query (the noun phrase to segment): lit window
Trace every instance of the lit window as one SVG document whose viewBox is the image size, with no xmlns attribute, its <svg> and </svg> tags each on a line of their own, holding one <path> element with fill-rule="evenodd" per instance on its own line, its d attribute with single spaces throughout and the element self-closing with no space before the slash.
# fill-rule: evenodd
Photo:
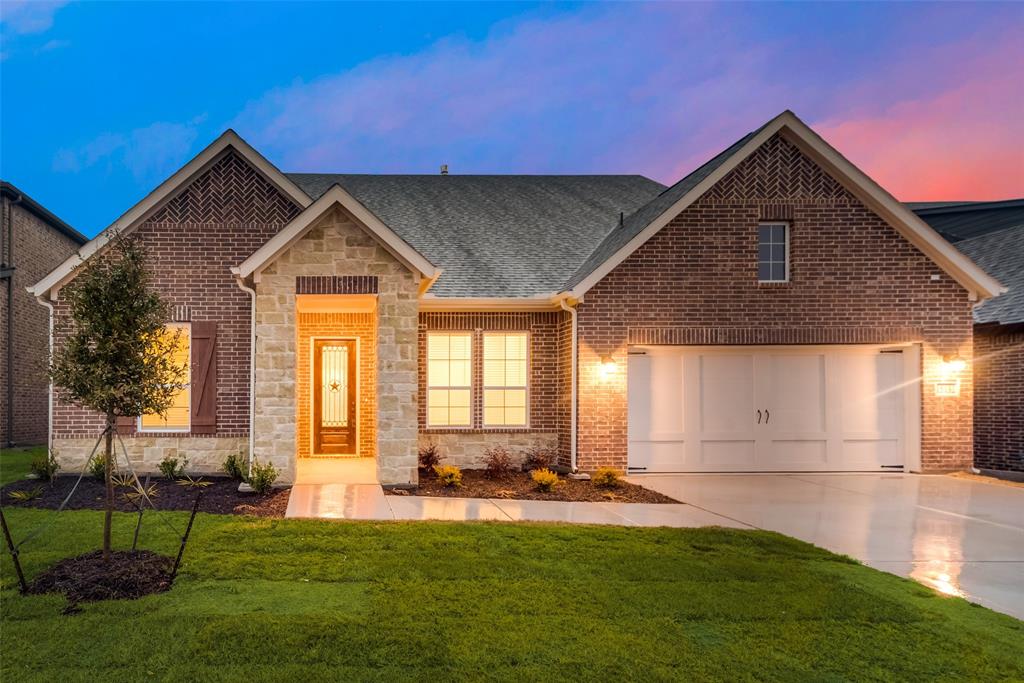
<svg viewBox="0 0 1024 683">
<path fill-rule="evenodd" d="M 759 226 L 758 241 L 759 256 L 758 265 L 758 279 L 762 282 L 786 282 L 788 278 L 788 226 L 784 224 L 764 224 Z"/>
<path fill-rule="evenodd" d="M 471 426 L 471 359 L 472 337 L 471 333 L 429 333 L 427 340 L 427 381 L 428 385 L 427 408 L 427 421 L 429 426 Z"/>
<path fill-rule="evenodd" d="M 483 356 L 484 426 L 527 426 L 527 375 L 528 337 L 527 333 L 496 334 L 488 333 L 484 335 Z"/>
<path fill-rule="evenodd" d="M 143 431 L 186 431 L 190 429 L 191 395 L 189 380 L 191 361 L 190 327 L 186 324 L 167 325 L 163 333 L 170 336 L 177 335 L 177 345 L 173 353 L 172 360 L 174 364 L 185 368 L 179 383 L 175 385 L 177 389 L 174 395 L 172 404 L 165 415 L 151 414 L 141 416 L 139 429 Z"/>
</svg>

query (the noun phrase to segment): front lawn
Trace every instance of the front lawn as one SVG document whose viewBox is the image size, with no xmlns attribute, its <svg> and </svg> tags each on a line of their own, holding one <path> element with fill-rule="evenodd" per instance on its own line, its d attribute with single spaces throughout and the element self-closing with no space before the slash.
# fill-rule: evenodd
<svg viewBox="0 0 1024 683">
<path fill-rule="evenodd" d="M 2 680 L 218 681 L 496 679 L 535 680 L 581 679 L 984 680 L 1024 678 L 1024 623 L 773 533 L 713 529 L 688 530 L 483 523 L 358 523 L 200 515 L 178 582 L 171 591 L 134 601 L 84 604 L 82 613 L 62 617 L 62 596 L 21 597 L 15 592 L 12 565 L 5 553 L 2 563 Z M 101 512 L 70 511 L 23 552 L 28 576 L 61 558 L 98 546 Z M 177 548 L 173 534 L 156 517 L 183 527 L 187 514 L 163 511 L 151 515 L 143 532 L 146 547 L 171 555 Z M 53 511 L 4 508 L 17 538 Z M 130 537 L 134 516 L 117 514 L 115 541 L 123 548 Z"/>
<path fill-rule="evenodd" d="M 30 473 L 30 464 L 35 456 L 46 454 L 46 446 L 35 446 L 20 448 L 8 448 L 0 449 L 0 486 L 23 479 Z"/>
</svg>

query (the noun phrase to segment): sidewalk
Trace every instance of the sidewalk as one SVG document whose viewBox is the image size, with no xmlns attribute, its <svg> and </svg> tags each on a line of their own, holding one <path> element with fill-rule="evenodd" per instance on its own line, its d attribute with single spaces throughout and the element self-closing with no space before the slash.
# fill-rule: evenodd
<svg viewBox="0 0 1024 683">
<path fill-rule="evenodd" d="M 632 526 L 659 526 L 682 527 L 718 526 L 741 528 L 754 528 L 740 522 L 685 504 L 602 503 L 460 498 L 444 498 L 386 495 L 378 484 L 297 484 L 292 489 L 286 514 L 286 518 L 305 518 L 371 520 L 449 520 L 535 521 Z"/>
</svg>

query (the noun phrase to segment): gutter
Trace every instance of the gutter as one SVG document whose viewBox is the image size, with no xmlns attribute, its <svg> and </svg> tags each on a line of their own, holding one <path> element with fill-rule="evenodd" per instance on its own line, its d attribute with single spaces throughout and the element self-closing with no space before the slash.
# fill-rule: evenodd
<svg viewBox="0 0 1024 683">
<path fill-rule="evenodd" d="M 572 474 L 578 472 L 577 461 L 577 390 L 578 340 L 577 311 L 575 307 L 568 304 L 568 297 L 558 299 L 558 304 L 562 310 L 569 312 L 571 319 L 571 389 L 570 418 L 570 436 L 571 440 L 570 455 L 570 465 Z"/>
<path fill-rule="evenodd" d="M 52 302 L 48 301 L 43 296 L 37 296 L 36 299 L 39 304 L 45 306 L 48 310 L 49 325 L 48 338 L 48 370 L 52 367 L 54 347 L 54 306 Z M 54 387 L 52 377 L 48 371 L 48 395 L 47 443 L 48 455 L 52 454 L 53 450 L 53 423 L 54 401 Z"/>
<path fill-rule="evenodd" d="M 13 446 L 15 442 L 14 433 L 14 413 L 15 409 L 14 392 L 14 341 L 15 337 L 14 320 L 14 278 L 15 262 L 14 253 L 13 216 L 14 206 L 21 204 L 23 200 L 22 193 L 5 188 L 11 198 L 3 213 L 6 220 L 7 238 L 6 251 L 3 255 L 3 270 L 5 275 L 7 292 L 6 349 L 6 399 L 7 403 L 6 426 L 7 433 L 6 446 Z"/>
<path fill-rule="evenodd" d="M 235 273 L 235 280 L 239 288 L 248 294 L 251 300 L 250 319 L 250 357 L 249 400 L 249 419 L 248 474 L 251 478 L 254 459 L 255 413 L 255 383 L 256 329 L 256 291 L 245 284 L 243 278 L 237 274 L 236 269 L 232 268 Z"/>
</svg>

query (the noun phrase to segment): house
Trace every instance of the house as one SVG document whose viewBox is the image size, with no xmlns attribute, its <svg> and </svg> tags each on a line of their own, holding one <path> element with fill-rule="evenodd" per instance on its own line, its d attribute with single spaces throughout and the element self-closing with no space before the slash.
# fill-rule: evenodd
<svg viewBox="0 0 1024 683">
<path fill-rule="evenodd" d="M 45 444 L 48 430 L 48 380 L 46 371 L 49 316 L 46 310 L 38 306 L 26 289 L 64 261 L 86 242 L 86 238 L 10 182 L 0 181 L 0 320 L 0 429 L 0 446 Z"/>
<path fill-rule="evenodd" d="M 1008 292 L 996 299 L 983 302 L 974 309 L 974 464 L 981 470 L 1024 472 L 1024 199 L 990 202 L 947 202 L 939 204 L 910 204 L 917 214 L 1008 288 Z"/>
<path fill-rule="evenodd" d="M 972 463 L 972 307 L 1002 291 L 1001 285 L 787 111 L 731 145 L 670 188 L 639 176 L 421 176 L 282 173 L 231 130 L 224 134 L 72 257 L 31 289 L 57 318 L 68 315 L 60 293 L 80 262 L 103 249 L 113 232 L 134 233 L 148 247 L 158 286 L 175 308 L 174 321 L 190 339 L 191 379 L 175 412 L 122 419 L 131 456 L 150 468 L 166 455 L 184 451 L 195 466 L 216 467 L 228 453 L 241 451 L 281 469 L 283 482 L 293 480 L 298 458 L 372 456 L 382 484 L 401 486 L 416 482 L 418 445 L 436 441 L 451 463 L 473 467 L 488 444 L 554 450 L 563 466 L 586 471 L 607 465 L 636 472 L 765 471 L 941 471 L 966 468 Z M 63 463 L 80 465 L 92 446 L 103 420 L 56 397 L 52 445 Z"/>
</svg>

